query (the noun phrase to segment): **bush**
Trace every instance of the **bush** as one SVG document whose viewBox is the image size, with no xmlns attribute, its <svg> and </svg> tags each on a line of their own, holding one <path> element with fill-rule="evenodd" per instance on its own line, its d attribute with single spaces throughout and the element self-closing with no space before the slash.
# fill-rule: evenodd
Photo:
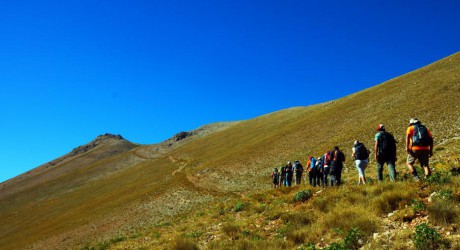
<svg viewBox="0 0 460 250">
<path fill-rule="evenodd" d="M 312 191 L 310 190 L 303 190 L 298 192 L 294 195 L 293 200 L 295 202 L 304 202 L 308 200 L 312 197 Z"/>
<path fill-rule="evenodd" d="M 243 210 L 245 206 L 245 204 L 241 202 L 239 202 L 235 205 L 234 210 L 235 212 L 239 212 Z"/>
<path fill-rule="evenodd" d="M 365 237 L 365 235 L 360 229 L 356 228 L 351 228 L 348 232 L 348 233 L 344 240 L 344 244 L 345 248 L 350 249 L 359 249 L 363 244 Z"/>
<path fill-rule="evenodd" d="M 412 238 L 413 241 L 417 249 L 425 250 L 438 249 L 443 248 L 448 246 L 441 236 L 434 228 L 430 228 L 426 223 L 422 223 L 416 227 L 416 231 Z"/>
<path fill-rule="evenodd" d="M 411 206 L 414 210 L 416 212 L 420 212 L 426 209 L 426 205 L 422 202 L 416 199 L 412 199 L 411 202 Z"/>
</svg>

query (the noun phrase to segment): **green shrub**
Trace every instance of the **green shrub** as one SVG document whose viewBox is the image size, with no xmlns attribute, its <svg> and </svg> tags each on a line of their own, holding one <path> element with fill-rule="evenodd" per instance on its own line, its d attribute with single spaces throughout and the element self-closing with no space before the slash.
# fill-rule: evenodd
<svg viewBox="0 0 460 250">
<path fill-rule="evenodd" d="M 434 185 L 441 184 L 447 184 L 451 182 L 451 177 L 449 173 L 447 172 L 441 171 L 437 171 L 439 172 L 432 173 L 426 180 L 427 183 L 432 184 L 436 184 Z"/>
<path fill-rule="evenodd" d="M 423 202 L 416 199 L 412 199 L 411 202 L 411 206 L 414 210 L 416 212 L 420 212 L 426 209 L 426 205 Z"/>
<path fill-rule="evenodd" d="M 447 242 L 443 240 L 440 234 L 433 228 L 429 227 L 426 223 L 422 223 L 416 227 L 416 231 L 412 238 L 413 241 L 417 249 L 424 250 L 438 249 L 448 247 Z"/>
<path fill-rule="evenodd" d="M 310 190 L 303 190 L 298 192 L 294 195 L 293 200 L 295 202 L 304 202 L 308 200 L 312 197 L 312 191 Z"/>
<path fill-rule="evenodd" d="M 239 202 L 235 205 L 234 210 L 235 212 L 239 212 L 243 210 L 245 206 L 245 204 L 241 202 Z"/>
<path fill-rule="evenodd" d="M 348 233 L 344 240 L 344 244 L 345 248 L 350 249 L 359 249 L 363 244 L 365 237 L 365 235 L 360 229 L 356 228 L 351 228 L 348 232 Z"/>
</svg>

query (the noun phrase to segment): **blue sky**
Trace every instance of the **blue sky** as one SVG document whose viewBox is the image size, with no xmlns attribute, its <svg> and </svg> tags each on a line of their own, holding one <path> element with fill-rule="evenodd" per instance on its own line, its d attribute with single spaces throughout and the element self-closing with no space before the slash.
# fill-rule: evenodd
<svg viewBox="0 0 460 250">
<path fill-rule="evenodd" d="M 27 1 L 2 1 L 0 12 L 0 129 L 2 136 L 0 147 L 0 182 L 54 159 L 106 132 L 122 135 L 130 141 L 146 144 L 160 142 L 180 131 L 191 130 L 208 123 L 247 119 L 289 107 L 310 105 L 338 98 L 375 85 L 433 62 L 460 50 L 460 1 L 315 1 L 311 0 L 293 1 L 177 1 L 173 0 L 155 1 L 80 0 L 76 1 Z"/>
</svg>

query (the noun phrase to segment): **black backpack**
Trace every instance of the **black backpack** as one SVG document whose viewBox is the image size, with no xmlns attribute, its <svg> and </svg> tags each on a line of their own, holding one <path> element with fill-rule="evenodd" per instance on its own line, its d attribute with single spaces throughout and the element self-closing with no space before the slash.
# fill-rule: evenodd
<svg viewBox="0 0 460 250">
<path fill-rule="evenodd" d="M 419 124 L 415 124 L 414 127 L 414 133 L 412 139 L 412 146 L 430 146 L 432 138 L 429 136 L 428 129 L 423 125 Z"/>
<path fill-rule="evenodd" d="M 383 133 L 382 131 L 378 139 L 378 156 L 386 159 L 390 159 L 396 157 L 396 142 L 392 134 L 384 131 Z"/>
<path fill-rule="evenodd" d="M 366 147 L 362 143 L 358 143 L 355 147 L 355 158 L 358 160 L 367 160 L 369 157 L 369 152 Z"/>
<path fill-rule="evenodd" d="M 315 172 L 318 173 L 322 172 L 323 161 L 322 157 L 319 161 L 318 159 L 315 165 Z"/>
<path fill-rule="evenodd" d="M 334 150 L 333 153 L 332 157 L 333 161 L 340 163 L 344 162 L 345 160 L 345 156 L 341 150 Z"/>
</svg>

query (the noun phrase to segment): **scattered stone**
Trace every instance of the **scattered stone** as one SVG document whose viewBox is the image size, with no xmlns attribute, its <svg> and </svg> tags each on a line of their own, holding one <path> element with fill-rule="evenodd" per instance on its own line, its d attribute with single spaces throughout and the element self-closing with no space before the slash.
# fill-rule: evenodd
<svg viewBox="0 0 460 250">
<path fill-rule="evenodd" d="M 379 233 L 374 233 L 373 235 L 373 239 L 376 240 L 379 238 Z"/>
</svg>

